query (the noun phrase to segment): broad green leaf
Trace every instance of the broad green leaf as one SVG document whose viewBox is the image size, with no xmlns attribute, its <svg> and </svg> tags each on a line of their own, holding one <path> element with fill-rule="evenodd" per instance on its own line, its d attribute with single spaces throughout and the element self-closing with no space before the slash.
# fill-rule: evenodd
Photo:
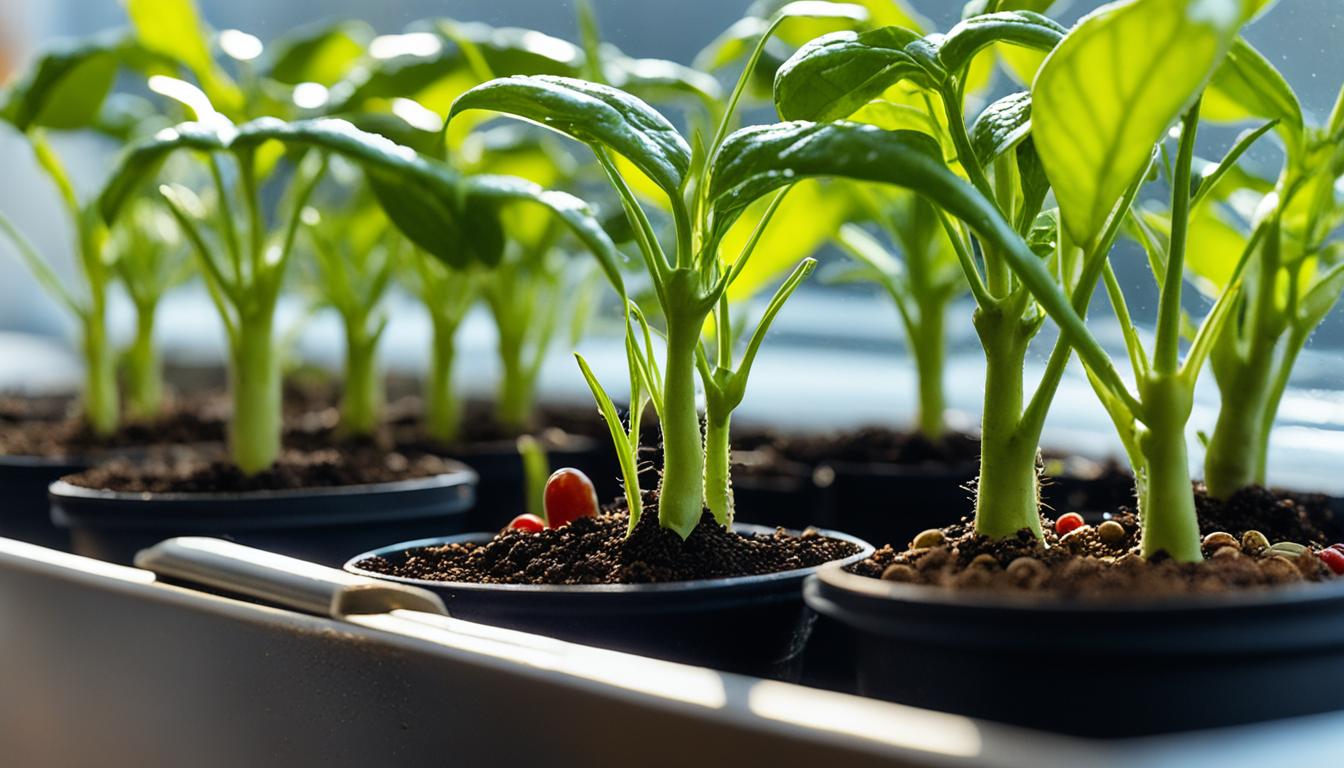
<svg viewBox="0 0 1344 768">
<path fill-rule="evenodd" d="M 1201 106 L 1201 118 L 1213 121 L 1236 122 L 1260 118 L 1279 121 L 1279 128 L 1295 162 L 1300 160 L 1303 125 L 1302 109 L 1295 93 L 1274 66 L 1240 36 L 1234 41 L 1223 62 L 1214 73 Z"/>
<path fill-rule="evenodd" d="M 805 257 L 811 256 L 833 238 L 851 212 L 849 200 L 835 189 L 835 185 L 816 181 L 805 181 L 794 186 L 782 202 L 753 250 L 753 254 L 729 287 L 730 302 L 745 301 L 783 276 Z M 768 205 L 768 200 L 758 200 L 729 229 L 719 246 L 720 257 L 726 265 L 735 262 L 752 235 Z"/>
<path fill-rule="evenodd" d="M 1080 22 L 1048 57 L 1033 86 L 1033 136 L 1060 205 L 1064 225 L 1074 242 L 1087 245 L 1100 233 L 1114 206 L 1137 176 L 1147 167 L 1153 147 L 1198 95 L 1234 39 L 1242 21 L 1239 2 L 1212 0 L 1129 0 L 1104 6 Z"/>
<path fill-rule="evenodd" d="M 208 34 L 193 0 L 124 0 L 127 12 L 141 44 L 148 50 L 172 58 L 188 69 L 198 80 L 202 88 L 222 112 L 231 113 L 242 106 L 242 96 L 235 84 L 218 66 L 211 55 Z"/>
<path fill-rule="evenodd" d="M 903 14 L 898 4 L 884 0 L 859 0 L 855 2 L 831 2 L 827 0 L 803 0 L 797 3 L 780 0 L 753 3 L 742 19 L 737 21 L 697 54 L 693 63 L 697 69 L 713 72 L 746 57 L 776 21 L 781 21 L 773 36 L 784 43 L 795 47 L 820 36 L 839 31 L 856 29 L 871 24 L 915 25 Z"/>
<path fill-rule="evenodd" d="M 297 29 L 272 43 L 265 51 L 266 60 L 263 69 L 271 80 L 290 85 L 313 82 L 326 86 L 331 86 L 346 77 L 354 66 L 365 56 L 369 42 L 373 39 L 373 30 L 366 23 L 358 21 L 341 21 L 334 24 L 312 25 Z"/>
<path fill-rule="evenodd" d="M 87 127 L 95 122 L 115 80 L 119 68 L 134 44 L 119 33 L 114 35 L 103 35 L 87 41 L 59 45 L 46 52 L 25 73 L 20 79 L 6 89 L 4 106 L 0 110 L 0 115 L 21 131 L 40 126 L 60 130 L 68 130 Z"/>
<path fill-rule="evenodd" d="M 899 27 L 884 27 L 861 33 L 839 32 L 813 40 L 798 50 L 777 72 L 774 92 L 776 107 L 784 119 L 832 120 L 845 118 L 898 82 L 908 80 L 921 87 L 932 89 L 938 87 L 946 76 L 937 58 L 937 47 L 918 33 Z"/>
<path fill-rule="evenodd" d="M 520 76 L 495 80 L 467 91 L 454 103 L 448 119 L 470 109 L 493 110 L 529 120 L 597 148 L 610 148 L 633 163 L 671 197 L 677 197 L 690 168 L 691 148 L 666 118 L 644 102 L 617 89 L 570 78 L 542 76 L 532 77 Z"/>
<path fill-rule="evenodd" d="M 658 59 L 642 59 L 632 58 L 617 53 L 603 58 L 606 79 L 611 85 L 647 102 L 654 103 L 669 101 L 689 96 L 699 100 L 711 115 L 725 95 L 716 78 L 695 69 L 670 61 Z"/>
<path fill-rule="evenodd" d="M 825 176 L 889 184 L 911 189 L 967 224 L 982 239 L 1000 252 L 1040 305 L 1071 339 L 1080 357 L 1116 393 L 1126 389 L 1107 354 L 1090 332 L 1050 273 L 994 206 L 944 164 L 938 144 L 925 134 L 908 131 L 886 131 L 870 126 L 844 122 L 817 124 L 802 121 L 742 129 L 728 137 L 710 174 L 708 195 L 715 215 L 715 227 L 721 231 L 753 201 L 773 191 L 808 178 Z"/>
<path fill-rule="evenodd" d="M 1025 91 L 1008 95 L 989 105 L 978 117 L 970 132 L 972 148 L 982 166 L 988 166 L 993 160 L 1020 143 L 1031 133 L 1031 94 Z"/>
<path fill-rule="evenodd" d="M 939 46 L 939 57 L 946 71 L 956 72 L 968 65 L 981 50 L 996 43 L 1045 51 L 1053 49 L 1064 37 L 1067 30 L 1056 22 L 1038 13 L 1030 11 L 1006 11 L 976 16 L 958 23 L 946 35 Z"/>
</svg>

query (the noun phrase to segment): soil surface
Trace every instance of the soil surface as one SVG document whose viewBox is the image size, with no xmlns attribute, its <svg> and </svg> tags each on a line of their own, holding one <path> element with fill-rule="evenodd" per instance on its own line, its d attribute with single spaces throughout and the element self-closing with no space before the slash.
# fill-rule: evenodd
<svg viewBox="0 0 1344 768">
<path fill-rule="evenodd" d="M 849 568 L 852 572 L 875 578 L 965 590 L 1054 594 L 1066 597 L 1120 599 L 1209 593 L 1331 579 L 1332 574 L 1315 555 L 1331 538 L 1321 527 L 1328 515 L 1319 499 L 1276 494 L 1261 488 L 1245 489 L 1224 502 L 1209 498 L 1200 485 L 1195 488 L 1206 560 L 1199 563 L 1178 563 L 1162 554 L 1147 561 L 1138 554 L 1139 519 L 1126 508 L 1099 525 L 1086 525 L 1062 537 L 1056 534 L 1053 519 L 1042 517 L 1043 543 L 1024 530 L 1012 539 L 997 541 L 975 534 L 969 517 L 940 530 L 939 535 L 921 534 L 927 547 L 882 547 L 872 557 Z"/>
<path fill-rule="evenodd" d="M 615 508 L 595 517 L 581 518 L 560 528 L 532 533 L 506 529 L 485 544 L 456 544 L 412 550 L 393 558 L 373 557 L 360 562 L 359 567 L 384 574 L 429 580 L 495 584 L 605 584 L 666 582 L 765 574 L 814 566 L 854 554 L 858 547 L 848 542 L 827 538 L 810 529 L 797 536 L 778 530 L 772 534 L 742 535 L 719 526 L 708 511 L 685 542 L 673 531 L 658 526 L 656 504 L 647 506 L 631 536 L 626 537 L 629 517 L 623 509 Z"/>
<path fill-rule="evenodd" d="M 978 461 L 980 446 L 978 437 L 963 433 L 950 433 L 940 440 L 933 441 L 917 433 L 871 426 L 852 430 L 821 434 L 793 434 L 749 427 L 738 430 L 734 440 L 735 449 L 774 452 L 785 460 L 810 466 L 831 462 L 918 464 L 954 464 Z"/>
<path fill-rule="evenodd" d="M 189 451 L 157 456 L 138 462 L 118 459 L 64 479 L 78 486 L 123 492 L 144 493 L 178 492 L 185 493 L 267 491 L 338 487 L 389 482 L 432 476 L 452 471 L 457 466 L 435 455 L 391 452 L 372 446 L 347 448 L 312 451 L 285 450 L 276 464 L 269 469 L 252 476 L 244 475 L 221 455 L 212 457 Z"/>
<path fill-rule="evenodd" d="M 126 420 L 113 435 L 101 436 L 94 433 L 83 419 L 75 415 L 65 415 L 53 419 L 42 415 L 48 412 L 44 403 L 36 401 L 34 409 L 19 412 L 26 414 L 9 421 L 0 419 L 0 455 L 40 456 L 53 458 L 76 457 L 97 457 L 104 454 L 131 449 L 223 441 L 224 435 L 224 422 L 221 414 L 207 402 L 196 399 L 172 401 L 161 417 L 150 421 Z"/>
</svg>

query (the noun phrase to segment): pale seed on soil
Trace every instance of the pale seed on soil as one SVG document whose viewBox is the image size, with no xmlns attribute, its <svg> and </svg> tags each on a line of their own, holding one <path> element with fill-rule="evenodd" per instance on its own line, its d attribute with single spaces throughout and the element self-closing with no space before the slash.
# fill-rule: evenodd
<svg viewBox="0 0 1344 768">
<path fill-rule="evenodd" d="M 983 553 L 976 556 L 968 566 L 972 568 L 981 567 L 996 568 L 999 562 L 993 556 L 986 553 Z"/>
<path fill-rule="evenodd" d="M 1226 547 L 1231 547 L 1240 549 L 1240 544 L 1236 538 L 1231 534 L 1224 531 L 1216 531 L 1205 536 L 1202 541 L 1202 547 L 1209 552 L 1213 552 Z"/>
<path fill-rule="evenodd" d="M 911 549 L 919 549 L 935 547 L 941 545 L 944 541 L 944 535 L 940 529 L 927 529 L 918 534 L 913 540 L 911 544 Z"/>
<path fill-rule="evenodd" d="M 1102 542 L 1111 545 L 1115 545 L 1119 544 L 1125 540 L 1126 536 L 1125 530 L 1121 524 L 1111 519 L 1100 524 L 1097 528 L 1098 535 Z"/>
<path fill-rule="evenodd" d="M 1253 553 L 1269 547 L 1270 544 L 1266 536 L 1258 530 L 1248 530 L 1243 535 L 1241 539 L 1241 545 L 1243 550 Z"/>
<path fill-rule="evenodd" d="M 888 566 L 882 573 L 882 579 L 888 581 L 907 583 L 917 581 L 918 573 L 915 569 L 908 565 L 897 563 Z"/>
</svg>

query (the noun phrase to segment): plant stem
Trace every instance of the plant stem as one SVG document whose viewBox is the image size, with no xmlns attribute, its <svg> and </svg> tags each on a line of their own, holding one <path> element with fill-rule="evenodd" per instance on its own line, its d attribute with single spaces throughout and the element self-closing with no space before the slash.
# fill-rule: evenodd
<svg viewBox="0 0 1344 768">
<path fill-rule="evenodd" d="M 376 340 L 368 337 L 361 324 L 348 324 L 346 328 L 346 357 L 344 377 L 344 388 L 341 404 L 341 416 L 342 426 L 350 435 L 364 437 L 371 435 L 375 432 L 381 419 L 383 389 L 376 357 Z"/>
<path fill-rule="evenodd" d="M 231 391 L 233 402 L 233 412 L 230 428 L 230 448 L 234 462 L 243 473 L 251 475 L 270 467 L 279 455 L 282 424 L 281 402 L 282 394 L 279 360 L 273 340 L 273 305 L 240 318 L 231 351 Z"/>
<path fill-rule="evenodd" d="M 664 453 L 664 464 L 659 497 L 659 519 L 662 526 L 674 530 L 683 538 L 689 536 L 699 522 L 703 509 L 705 460 L 701 435 L 701 427 L 696 405 L 695 379 L 696 375 L 695 353 L 704 319 L 697 311 L 667 316 L 667 350 L 664 377 L 664 410 L 661 416 Z M 670 306 L 686 306 L 680 302 Z"/>
<path fill-rule="evenodd" d="M 980 470 L 976 493 L 976 531 L 992 538 L 1008 538 L 1026 527 L 1039 539 L 1042 535 L 1039 517 L 1039 482 L 1036 465 L 1037 446 L 1034 439 L 1025 439 L 1020 428 L 1023 408 L 1023 371 L 1030 334 L 1024 333 L 1020 313 L 1013 302 L 1005 302 L 988 309 L 978 309 L 975 314 L 975 325 L 986 354 L 986 365 Z"/>
<path fill-rule="evenodd" d="M 920 320 L 917 334 L 911 334 L 910 338 L 917 376 L 919 412 L 917 418 L 918 429 L 924 437 L 934 441 L 940 440 L 945 434 L 944 412 L 945 408 L 944 384 L 945 354 L 945 305 L 940 301 L 922 301 L 920 308 Z"/>
<path fill-rule="evenodd" d="M 455 359 L 455 339 L 456 325 L 435 316 L 433 320 L 429 376 L 425 393 L 426 421 L 425 429 L 429 437 L 441 443 L 452 443 L 460 437 L 460 404 L 456 398 L 453 383 L 453 370 Z"/>
<path fill-rule="evenodd" d="M 1139 434 L 1139 446 L 1145 461 L 1146 482 L 1141 484 L 1142 494 L 1140 500 L 1142 532 L 1141 544 L 1142 554 L 1148 558 L 1161 551 L 1179 561 L 1192 562 L 1201 560 L 1200 537 L 1189 469 L 1185 432 L 1193 401 L 1192 394 L 1179 377 L 1171 374 L 1154 374 L 1141 384 L 1142 400 L 1146 409 L 1146 420 Z"/>
<path fill-rule="evenodd" d="M 133 416 L 143 419 L 151 419 L 160 413 L 163 388 L 161 363 L 154 340 L 155 311 L 156 307 L 153 303 L 136 305 L 136 330 L 134 338 L 126 353 L 127 408 Z"/>
<path fill-rule="evenodd" d="M 1219 384 L 1221 402 L 1216 425 L 1209 439 L 1204 466 L 1205 480 L 1210 496 L 1222 499 L 1257 481 L 1256 471 L 1260 463 L 1259 450 L 1262 445 L 1260 430 L 1265 411 L 1268 407 L 1273 373 L 1273 341 L 1256 337 L 1251 340 L 1249 353 L 1245 360 L 1238 360 L 1220 377 L 1220 367 L 1215 367 L 1215 377 Z"/>
<path fill-rule="evenodd" d="M 731 455 L 730 430 L 731 410 L 723 410 L 707 407 L 705 429 L 705 474 L 704 483 L 706 504 L 721 525 L 730 525 L 734 519 L 735 505 L 731 482 Z"/>
<path fill-rule="evenodd" d="M 501 364 L 501 377 L 496 406 L 496 417 L 502 426 L 519 434 L 526 432 L 532 426 L 533 410 L 533 381 L 522 359 L 522 344 L 520 339 L 506 339 L 504 327 L 500 326 L 499 356 Z"/>
<path fill-rule="evenodd" d="M 83 405 L 86 421 L 97 436 L 106 437 L 116 432 L 119 426 L 119 398 L 114 360 L 106 335 L 100 303 L 95 301 L 98 306 L 86 319 L 83 325 L 83 341 L 86 370 L 85 375 Z"/>
</svg>

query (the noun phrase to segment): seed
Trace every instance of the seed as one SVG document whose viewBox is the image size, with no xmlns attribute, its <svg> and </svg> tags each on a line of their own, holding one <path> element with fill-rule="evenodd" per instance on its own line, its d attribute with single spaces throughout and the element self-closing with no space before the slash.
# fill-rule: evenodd
<svg viewBox="0 0 1344 768">
<path fill-rule="evenodd" d="M 1259 565 L 1263 574 L 1273 581 L 1299 581 L 1302 577 L 1300 571 L 1291 560 L 1280 555 L 1275 555 L 1260 561 Z"/>
<path fill-rule="evenodd" d="M 531 533 L 542 531 L 545 527 L 545 522 L 538 516 L 531 514 L 521 514 L 516 517 L 508 524 L 507 529 L 512 530 L 517 530 Z"/>
<path fill-rule="evenodd" d="M 1209 534 L 1202 539 L 1202 546 L 1204 550 L 1211 553 L 1226 547 L 1231 547 L 1240 549 L 1240 544 L 1236 538 L 1229 533 L 1222 531 L 1218 531 Z"/>
<path fill-rule="evenodd" d="M 983 567 L 994 568 L 998 566 L 998 560 L 985 552 L 976 556 L 971 562 L 969 566 L 971 568 Z"/>
<path fill-rule="evenodd" d="M 1090 530 L 1090 526 L 1085 526 L 1080 528 L 1075 528 L 1062 536 L 1060 543 L 1068 548 L 1072 551 L 1077 551 L 1085 545 L 1085 534 Z"/>
<path fill-rule="evenodd" d="M 1298 557 L 1309 549 L 1299 543 L 1283 541 L 1285 542 L 1277 542 L 1270 546 L 1270 554 L 1276 555 L 1280 555 L 1290 560 L 1294 559 Z"/>
<path fill-rule="evenodd" d="M 1338 576 L 1344 575 L 1344 551 L 1334 547 L 1320 551 L 1317 555 L 1322 562 L 1329 568 L 1332 573 Z"/>
<path fill-rule="evenodd" d="M 1109 545 L 1117 545 L 1123 542 L 1126 538 L 1126 533 L 1123 526 L 1119 523 L 1113 520 L 1108 520 L 1097 526 L 1097 533 L 1102 542 Z"/>
<path fill-rule="evenodd" d="M 911 549 L 918 549 L 931 548 L 941 545 L 945 539 L 943 532 L 939 529 L 927 529 L 918 534 L 911 543 Z"/>
<path fill-rule="evenodd" d="M 600 512 L 595 488 L 591 480 L 581 471 L 571 468 L 561 468 L 553 473 L 548 479 L 544 489 L 543 500 L 548 527 L 558 528 L 579 518 L 596 516 Z"/>
<path fill-rule="evenodd" d="M 1242 557 L 1241 551 L 1237 548 L 1229 546 L 1224 546 L 1213 551 L 1212 556 L 1215 559 L 1233 559 Z"/>
<path fill-rule="evenodd" d="M 1063 515 L 1056 520 L 1055 527 L 1056 534 L 1063 536 L 1085 525 L 1085 522 L 1082 516 L 1075 512 L 1071 512 Z"/>
<path fill-rule="evenodd" d="M 888 566 L 882 573 L 882 579 L 888 581 L 904 583 L 908 583 L 916 581 L 918 577 L 918 573 L 915 569 L 908 565 L 899 563 L 895 563 Z"/>
<path fill-rule="evenodd" d="M 1006 571 L 1007 575 L 1015 581 L 1021 584 L 1034 584 L 1045 578 L 1048 574 L 1048 569 L 1043 563 L 1034 558 L 1023 556 L 1015 559 L 1008 564 Z"/>
<path fill-rule="evenodd" d="M 1248 530 L 1243 535 L 1241 539 L 1242 550 L 1253 553 L 1258 552 L 1269 547 L 1269 542 L 1266 536 L 1258 530 Z"/>
</svg>

